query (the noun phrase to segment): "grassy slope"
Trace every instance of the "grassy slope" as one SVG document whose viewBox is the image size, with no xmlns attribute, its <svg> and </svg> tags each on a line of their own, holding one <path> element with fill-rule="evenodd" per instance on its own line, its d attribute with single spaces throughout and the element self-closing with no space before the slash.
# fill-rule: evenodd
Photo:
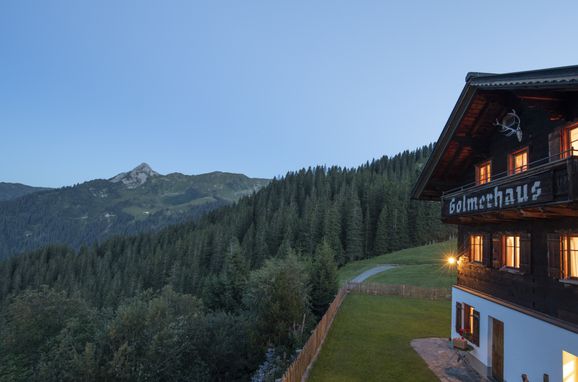
<svg viewBox="0 0 578 382">
<path fill-rule="evenodd" d="M 337 316 L 320 354 L 312 370 L 309 382 L 372 381 L 437 381 L 436 377 L 409 344 L 412 339 L 426 337 L 449 337 L 450 317 L 450 302 L 352 294 L 346 299 Z M 455 270 L 451 270 L 445 266 L 445 257 L 456 248 L 455 240 L 441 243 L 399 251 L 370 259 L 350 263 L 339 270 L 339 276 L 342 283 L 364 271 L 380 264 L 398 264 L 399 267 L 374 276 L 367 281 L 394 284 L 407 284 L 425 287 L 450 287 L 455 281 Z"/>
<path fill-rule="evenodd" d="M 448 288 L 455 284 L 456 278 L 455 269 L 449 269 L 447 266 L 435 264 L 422 264 L 420 265 L 414 265 L 402 266 L 383 273 L 378 274 L 366 280 L 366 282 L 372 282 L 388 284 L 403 284 L 412 285 L 429 288 Z"/>
<path fill-rule="evenodd" d="M 398 251 L 364 260 L 354 262 L 350 263 L 339 269 L 339 279 L 342 284 L 364 271 L 380 264 L 398 264 L 400 267 L 374 276 L 367 280 L 369 282 L 376 282 L 392 284 L 407 284 L 425 287 L 450 287 L 455 281 L 455 270 L 447 267 L 445 263 L 445 259 L 449 253 L 455 252 L 456 244 L 455 240 Z"/>
<path fill-rule="evenodd" d="M 449 333 L 450 302 L 361 295 L 353 294 L 346 299 L 334 322 L 332 329 L 314 366 L 308 381 L 312 382 L 371 381 L 437 381 L 436 377 L 421 358 L 410 346 L 410 341 L 415 338 L 428 337 L 447 337 Z"/>
</svg>

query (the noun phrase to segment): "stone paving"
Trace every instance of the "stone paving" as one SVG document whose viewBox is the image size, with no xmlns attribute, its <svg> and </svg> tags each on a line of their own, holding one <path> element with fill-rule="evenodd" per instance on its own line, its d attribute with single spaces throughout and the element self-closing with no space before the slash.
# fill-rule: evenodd
<svg viewBox="0 0 578 382">
<path fill-rule="evenodd" d="M 448 339 L 440 338 L 425 338 L 423 339 L 416 339 L 411 341 L 411 345 L 416 352 L 422 357 L 429 367 L 442 382 L 470 382 L 489 381 L 481 377 L 477 372 L 467 365 L 460 358 L 457 351 L 450 346 Z"/>
</svg>

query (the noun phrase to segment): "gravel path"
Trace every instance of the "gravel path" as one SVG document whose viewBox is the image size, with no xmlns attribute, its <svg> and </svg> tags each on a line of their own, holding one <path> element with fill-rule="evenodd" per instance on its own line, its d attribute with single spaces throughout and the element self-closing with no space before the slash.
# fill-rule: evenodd
<svg viewBox="0 0 578 382">
<path fill-rule="evenodd" d="M 377 266 L 370 269 L 360 274 L 351 280 L 351 281 L 356 283 L 360 283 L 364 281 L 370 277 L 374 275 L 388 270 L 396 267 L 396 265 L 390 264 L 385 264 L 383 265 Z"/>
</svg>

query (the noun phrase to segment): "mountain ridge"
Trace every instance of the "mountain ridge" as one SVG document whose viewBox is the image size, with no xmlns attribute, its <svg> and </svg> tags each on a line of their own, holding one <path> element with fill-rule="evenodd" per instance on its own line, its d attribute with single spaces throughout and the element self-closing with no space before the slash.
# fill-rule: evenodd
<svg viewBox="0 0 578 382">
<path fill-rule="evenodd" d="M 269 183 L 268 179 L 252 178 L 245 175 L 217 171 L 205 174 L 191 175 L 172 173 L 165 175 L 155 172 L 148 164 L 144 163 L 129 171 L 118 174 L 108 179 L 96 179 L 70 186 L 30 193 L 8 200 L 0 201 L 0 259 L 53 243 L 67 244 L 75 248 L 104 240 L 115 235 L 133 234 L 162 228 L 168 225 L 195 219 L 216 208 L 232 203 Z"/>
<path fill-rule="evenodd" d="M 20 197 L 26 195 L 33 193 L 42 191 L 51 190 L 51 188 L 43 187 L 39 187 L 31 186 L 20 183 L 0 182 L 0 202 L 5 201 L 12 200 Z"/>
</svg>

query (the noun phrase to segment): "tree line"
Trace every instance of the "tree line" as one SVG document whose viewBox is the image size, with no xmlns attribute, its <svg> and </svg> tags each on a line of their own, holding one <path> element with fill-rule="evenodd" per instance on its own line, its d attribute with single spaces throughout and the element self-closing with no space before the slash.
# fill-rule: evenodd
<svg viewBox="0 0 578 382">
<path fill-rule="evenodd" d="M 52 246 L 0 262 L 0 376 L 8 380 L 108 380 L 112 381 L 161 380 L 183 381 L 266 380 L 278 377 L 331 301 L 337 289 L 336 268 L 352 261 L 448 238 L 453 231 L 439 222 L 439 204 L 411 201 L 409 195 L 412 185 L 434 147 L 430 145 L 370 162 L 354 169 L 321 166 L 288 173 L 285 177 L 273 180 L 268 186 L 230 206 L 214 211 L 197 221 L 173 226 L 156 233 L 114 238 L 100 244 L 75 250 L 62 246 Z M 57 370 L 74 370 L 72 375 L 51 375 Z M 36 319 L 24 319 L 32 310 Z M 69 362 L 64 366 L 57 368 L 59 362 Z"/>
</svg>

